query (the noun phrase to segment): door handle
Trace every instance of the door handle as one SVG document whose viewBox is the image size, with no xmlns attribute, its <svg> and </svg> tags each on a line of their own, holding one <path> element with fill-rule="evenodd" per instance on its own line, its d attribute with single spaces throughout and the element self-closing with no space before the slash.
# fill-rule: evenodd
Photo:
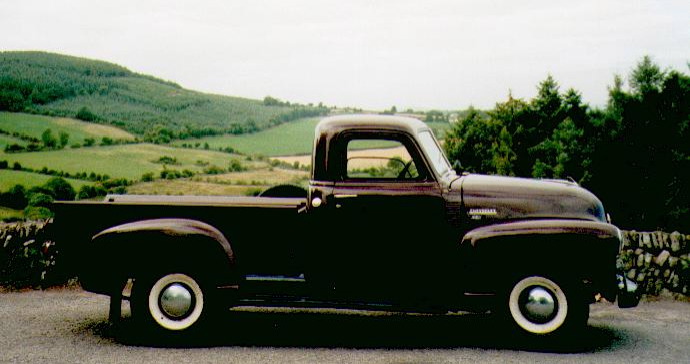
<svg viewBox="0 0 690 364">
<path fill-rule="evenodd" d="M 336 194 L 335 193 L 334 198 L 339 199 L 351 198 L 355 198 L 359 196 L 355 194 Z"/>
<path fill-rule="evenodd" d="M 336 200 L 349 199 L 355 198 L 358 196 L 355 194 L 334 194 L 333 196 Z M 339 203 L 336 203 L 335 206 L 336 208 L 340 208 L 343 206 Z"/>
</svg>

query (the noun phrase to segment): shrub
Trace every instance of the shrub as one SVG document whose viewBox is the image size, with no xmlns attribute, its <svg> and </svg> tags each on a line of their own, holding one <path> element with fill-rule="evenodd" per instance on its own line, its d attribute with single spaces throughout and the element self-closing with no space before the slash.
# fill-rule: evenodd
<svg viewBox="0 0 690 364">
<path fill-rule="evenodd" d="M 158 160 L 152 161 L 154 163 L 170 165 L 175 165 L 179 164 L 178 160 L 174 157 L 166 156 L 161 156 Z"/>
<path fill-rule="evenodd" d="M 215 175 L 216 174 L 220 174 L 225 173 L 225 170 L 222 168 L 215 165 L 211 165 L 205 168 L 204 169 L 204 173 L 207 174 L 211 174 Z"/>
<path fill-rule="evenodd" d="M 43 145 L 47 148 L 55 148 L 57 145 L 57 140 L 52 133 L 51 129 L 47 129 L 42 133 L 41 138 Z"/>
<path fill-rule="evenodd" d="M 85 106 L 83 106 L 83 107 L 79 109 L 75 116 L 76 119 L 79 119 L 85 121 L 91 122 L 95 121 L 99 118 Z"/>
<path fill-rule="evenodd" d="M 60 148 L 64 148 L 68 144 L 70 135 L 69 134 L 69 133 L 62 131 L 60 131 L 59 134 L 59 144 Z"/>
<path fill-rule="evenodd" d="M 28 200 L 28 204 L 29 206 L 40 207 L 44 207 L 48 208 L 50 205 L 54 200 L 52 196 L 42 193 L 36 193 L 31 195 L 31 196 Z"/>
<path fill-rule="evenodd" d="M 26 190 L 24 186 L 20 185 L 15 185 L 6 192 L 4 193 L 0 193 L 0 205 L 4 206 L 18 210 L 24 209 L 27 205 L 28 201 L 26 197 Z"/>
<path fill-rule="evenodd" d="M 192 173 L 190 174 L 193 175 L 193 172 L 186 170 L 182 172 L 178 170 L 172 169 L 164 169 L 164 170 L 160 172 L 160 178 L 165 179 L 175 179 L 189 176 L 188 173 Z"/>
<path fill-rule="evenodd" d="M 115 179 L 111 178 L 105 180 L 101 183 L 104 188 L 109 190 L 115 188 L 123 186 L 128 186 L 132 184 L 131 181 L 128 180 L 124 178 L 119 178 Z"/>
<path fill-rule="evenodd" d="M 26 148 L 23 146 L 15 143 L 13 144 L 9 144 L 5 146 L 4 151 L 7 153 L 13 153 L 25 151 Z"/>
<path fill-rule="evenodd" d="M 85 185 L 82 186 L 77 194 L 77 199 L 89 199 L 94 198 L 100 196 L 104 196 L 108 193 L 102 186 L 98 185 L 94 186 Z"/>
<path fill-rule="evenodd" d="M 52 192 L 52 196 L 57 200 L 74 200 L 76 193 L 73 187 L 64 179 L 60 177 L 53 177 L 46 182 L 43 186 Z"/>
<path fill-rule="evenodd" d="M 243 166 L 239 159 L 232 158 L 229 164 L 229 169 L 228 167 L 229 172 L 239 172 L 247 170 L 247 168 Z"/>
<path fill-rule="evenodd" d="M 153 172 L 148 172 L 143 174 L 140 180 L 143 182 L 150 182 L 154 180 L 154 176 Z"/>
<path fill-rule="evenodd" d="M 125 186 L 118 186 L 114 188 L 109 191 L 113 193 L 116 194 L 126 194 L 127 192 L 127 190 Z"/>
<path fill-rule="evenodd" d="M 185 168 L 182 172 L 183 177 L 190 177 L 194 176 L 195 173 L 193 171 L 186 169 Z"/>
<path fill-rule="evenodd" d="M 30 206 L 24 209 L 24 215 L 26 219 L 33 220 L 43 220 L 51 218 L 54 214 L 48 208 L 40 206 Z"/>
</svg>

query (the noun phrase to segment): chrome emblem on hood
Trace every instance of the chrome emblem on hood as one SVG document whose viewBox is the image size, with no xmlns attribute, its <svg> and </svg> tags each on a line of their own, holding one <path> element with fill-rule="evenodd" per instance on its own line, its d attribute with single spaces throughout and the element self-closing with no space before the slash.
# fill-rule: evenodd
<svg viewBox="0 0 690 364">
<path fill-rule="evenodd" d="M 482 216 L 493 216 L 497 215 L 497 210 L 493 208 L 473 208 L 469 210 L 469 214 L 472 218 L 473 219 L 481 219 Z"/>
</svg>

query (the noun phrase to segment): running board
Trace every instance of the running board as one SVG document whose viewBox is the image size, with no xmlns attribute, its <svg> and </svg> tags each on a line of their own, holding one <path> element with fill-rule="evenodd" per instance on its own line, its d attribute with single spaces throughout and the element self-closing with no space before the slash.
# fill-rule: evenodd
<svg viewBox="0 0 690 364">
<path fill-rule="evenodd" d="M 246 275 L 240 287 L 240 292 L 242 296 L 253 296 L 267 294 L 265 295 L 304 296 L 306 293 L 306 282 L 304 275 L 296 276 L 264 275 Z"/>
<path fill-rule="evenodd" d="M 300 283 L 304 283 L 306 282 L 305 278 L 303 274 L 296 277 L 286 276 L 281 276 L 279 275 L 275 276 L 249 275 L 245 276 L 245 281 L 250 282 L 281 282 Z"/>
</svg>

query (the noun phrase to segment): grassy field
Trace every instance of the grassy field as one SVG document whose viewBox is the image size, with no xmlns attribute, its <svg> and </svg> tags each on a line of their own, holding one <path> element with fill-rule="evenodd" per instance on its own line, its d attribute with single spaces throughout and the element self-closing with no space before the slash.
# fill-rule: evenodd
<svg viewBox="0 0 690 364">
<path fill-rule="evenodd" d="M 0 150 L 4 150 L 5 146 L 7 145 L 16 144 L 24 146 L 28 143 L 20 139 L 15 138 L 7 135 L 0 134 Z"/>
<path fill-rule="evenodd" d="M 281 184 L 306 185 L 309 177 L 309 173 L 305 171 L 277 168 L 260 168 L 252 170 L 211 176 L 199 177 L 194 177 L 193 180 L 200 179 L 206 182 L 221 184 L 252 185 L 268 186 Z"/>
<path fill-rule="evenodd" d="M 307 118 L 284 124 L 255 133 L 240 135 L 231 135 L 189 140 L 176 142 L 175 145 L 203 143 L 208 143 L 211 149 L 230 147 L 244 154 L 272 156 L 290 156 L 311 154 L 314 137 L 314 129 L 320 118 Z M 442 138 L 451 125 L 447 123 L 429 123 L 438 138 Z M 365 146 L 369 148 L 377 148 L 387 146 L 381 143 L 375 143 Z"/>
<path fill-rule="evenodd" d="M 23 185 L 26 189 L 36 186 L 44 185 L 52 176 L 35 173 L 21 171 L 7 170 L 0 170 L 0 191 L 5 191 L 17 184 Z M 94 184 L 90 182 L 72 179 L 66 179 L 76 191 L 84 185 L 90 185 Z"/>
<path fill-rule="evenodd" d="M 320 119 L 316 118 L 309 118 L 295 121 L 284 124 L 255 133 L 240 135 L 231 135 L 188 140 L 176 142 L 175 145 L 192 144 L 200 143 L 202 145 L 207 142 L 211 149 L 230 147 L 245 154 L 270 156 L 281 155 L 290 155 L 311 153 L 314 135 L 314 128 Z"/>
<path fill-rule="evenodd" d="M 265 189 L 266 187 L 256 186 L 233 185 L 212 183 L 200 181 L 194 181 L 187 179 L 181 179 L 177 180 L 159 180 L 151 182 L 138 183 L 127 188 L 128 194 L 138 194 L 179 195 L 216 196 L 249 195 L 256 191 Z"/>
<path fill-rule="evenodd" d="M 10 218 L 19 218 L 23 217 L 23 212 L 19 210 L 16 210 L 0 206 L 0 222 Z"/>
<path fill-rule="evenodd" d="M 308 183 L 308 172 L 281 168 L 273 168 L 263 165 L 247 171 L 229 173 L 217 175 L 201 175 L 183 179 L 171 180 L 159 180 L 151 182 L 144 182 L 128 187 L 128 194 L 153 194 L 176 195 L 245 195 L 264 190 L 272 186 L 283 184 L 299 185 L 305 187 Z"/>
<path fill-rule="evenodd" d="M 134 136 L 126 131 L 110 126 L 85 122 L 68 118 L 60 118 L 29 114 L 19 113 L 0 112 L 0 129 L 12 132 L 17 132 L 31 136 L 40 139 L 43 132 L 47 129 L 51 129 L 53 136 L 57 138 L 59 132 L 66 132 L 70 135 L 69 144 L 75 143 L 83 143 L 85 138 L 94 138 L 98 143 L 104 136 L 113 139 L 133 140 Z"/>
<path fill-rule="evenodd" d="M 0 154 L 0 160 L 8 160 L 11 166 L 14 162 L 19 162 L 22 166 L 40 169 L 44 167 L 73 174 L 80 172 L 106 174 L 112 177 L 134 179 L 139 179 L 144 173 L 152 172 L 156 175 L 165 168 L 161 163 L 154 163 L 162 157 L 166 156 L 177 159 L 178 164 L 167 166 L 168 169 L 182 170 L 187 169 L 198 172 L 206 167 L 202 164 L 214 165 L 224 168 L 228 167 L 229 161 L 233 158 L 244 158 L 219 152 L 201 150 L 185 149 L 149 144 L 131 144 L 114 146 L 85 148 L 40 152 L 24 153 Z"/>
</svg>

